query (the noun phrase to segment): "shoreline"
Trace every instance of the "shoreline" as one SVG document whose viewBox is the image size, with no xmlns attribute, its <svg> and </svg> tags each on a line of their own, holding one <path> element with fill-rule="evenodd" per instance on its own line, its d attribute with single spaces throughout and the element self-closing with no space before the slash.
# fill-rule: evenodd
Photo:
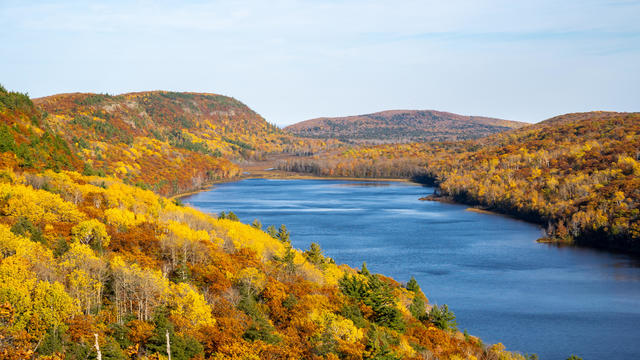
<svg viewBox="0 0 640 360">
<path fill-rule="evenodd" d="M 167 198 L 171 200 L 181 200 L 185 198 L 202 192 L 211 190 L 216 185 L 250 179 L 270 179 L 293 180 L 320 180 L 374 182 L 393 182 L 404 183 L 419 186 L 427 186 L 426 184 L 403 178 L 367 178 L 345 177 L 329 177 L 288 172 L 284 172 L 279 170 L 256 170 L 252 171 L 247 171 L 242 175 L 230 178 L 217 180 L 209 183 L 199 189 L 177 194 Z M 516 215 L 505 213 L 471 205 L 463 202 L 457 202 L 453 198 L 446 196 L 435 196 L 432 194 L 417 199 L 423 201 L 432 201 L 456 205 L 466 206 L 466 211 L 504 217 L 534 225 L 544 231 L 543 225 L 537 222 L 527 220 Z M 534 242 L 543 245 L 561 247 L 572 247 L 582 249 L 600 251 L 625 255 L 634 258 L 640 258 L 640 254 L 630 251 L 615 248 L 594 246 L 588 244 L 572 243 L 548 237 L 545 233 Z M 429 186 L 436 188 L 438 186 Z"/>
<path fill-rule="evenodd" d="M 309 175 L 297 173 L 285 172 L 277 170 L 270 171 L 266 170 L 259 170 L 255 171 L 246 171 L 247 174 L 224 179 L 216 180 L 206 184 L 202 188 L 189 191 L 166 197 L 171 200 L 179 200 L 202 192 L 211 190 L 216 185 L 250 179 L 266 179 L 289 180 L 334 180 L 370 182 L 397 182 L 418 185 L 423 185 L 419 183 L 405 178 L 368 178 L 346 177 L 329 177 L 314 175 Z"/>
<path fill-rule="evenodd" d="M 452 197 L 448 196 L 437 196 L 432 194 L 423 197 L 418 200 L 423 201 L 430 201 L 443 203 L 447 204 L 467 206 L 466 207 L 465 211 L 489 215 L 505 217 L 514 220 L 520 221 L 537 226 L 544 231 L 543 225 L 537 222 L 527 220 L 515 215 L 486 208 L 479 205 L 471 205 L 463 202 L 459 202 L 455 201 Z M 538 240 L 546 239 L 546 235 L 535 241 L 542 242 Z M 555 240 L 551 241 L 546 241 L 547 243 L 556 242 Z"/>
</svg>

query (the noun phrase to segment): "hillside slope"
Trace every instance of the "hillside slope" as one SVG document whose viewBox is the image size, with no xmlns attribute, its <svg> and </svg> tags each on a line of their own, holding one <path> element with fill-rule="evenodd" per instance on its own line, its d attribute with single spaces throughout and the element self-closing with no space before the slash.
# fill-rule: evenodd
<svg viewBox="0 0 640 360">
<path fill-rule="evenodd" d="M 270 124 L 247 106 L 232 98 L 215 94 L 183 93 L 160 91 L 150 91 L 113 96 L 109 95 L 77 93 L 56 95 L 33 100 L 38 123 L 29 120 L 29 116 L 22 116 L 24 129 L 48 129 L 65 140 L 74 156 L 83 160 L 86 173 L 111 175 L 166 195 L 181 193 L 199 188 L 206 183 L 235 176 L 240 173 L 240 168 L 229 160 L 240 162 L 250 159 L 261 159 L 268 153 L 297 152 L 310 152 L 326 143 L 314 140 L 301 141 Z"/>
<path fill-rule="evenodd" d="M 93 139 L 103 141 L 113 137 L 117 132 L 118 139 L 124 142 L 131 142 L 132 137 L 145 136 L 163 141 L 167 140 L 175 146 L 193 149 L 204 153 L 208 152 L 224 155 L 241 155 L 250 156 L 257 151 L 280 150 L 269 148 L 269 140 L 283 135 L 280 129 L 270 124 L 244 104 L 232 98 L 216 94 L 194 93 L 183 93 L 160 91 L 149 91 L 113 96 L 109 95 L 80 93 L 56 95 L 33 100 L 35 104 L 50 114 L 68 121 L 58 121 L 55 125 L 62 125 L 67 130 L 73 130 L 83 135 L 89 130 Z M 82 116 L 91 117 L 85 121 L 106 121 L 113 130 L 101 128 L 92 123 L 87 124 L 81 119 L 73 119 Z"/>
<path fill-rule="evenodd" d="M 440 194 L 461 202 L 478 205 L 545 225 L 550 240 L 565 243 L 573 243 L 627 252 L 640 253 L 640 113 L 591 112 L 564 115 L 527 127 L 472 141 L 441 143 L 423 143 L 359 147 L 324 158 L 314 157 L 281 163 L 280 168 L 292 171 L 312 172 L 319 175 L 344 176 L 391 176 L 406 177 L 415 176 L 439 185 Z"/>
<path fill-rule="evenodd" d="M 526 123 L 476 116 L 466 116 L 445 112 L 429 110 L 390 110 L 371 114 L 354 116 L 329 118 L 318 118 L 305 121 L 286 127 L 285 129 L 299 136 L 315 138 L 335 138 L 345 141 L 359 143 L 396 143 L 442 141 L 462 140 L 482 137 L 510 129 L 526 126 Z"/>
<path fill-rule="evenodd" d="M 48 126 L 64 128 L 68 114 L 48 115 L 37 110 L 26 95 L 0 90 L 0 312 L 0 358 L 9 360 L 26 359 L 85 359 L 101 357 L 105 359 L 165 359 L 170 347 L 172 359 L 430 359 L 525 359 L 521 355 L 508 353 L 501 345 L 485 347 L 478 339 L 456 331 L 448 308 L 431 306 L 414 279 L 403 285 L 389 278 L 369 272 L 364 265 L 360 271 L 332 262 L 315 243 L 305 252 L 292 248 L 285 226 L 278 231 L 255 222 L 251 226 L 239 223 L 232 214 L 213 217 L 136 186 L 125 185 L 119 178 L 78 173 L 86 170 L 74 144 L 69 144 Z M 74 109 L 73 117 L 87 116 L 72 125 L 89 124 L 98 131 L 66 136 L 86 136 L 92 145 L 105 143 L 109 152 L 127 145 L 126 132 L 113 130 L 101 120 Z M 188 162 L 198 153 L 189 149 L 175 150 L 167 141 L 155 140 L 185 162 L 180 169 L 194 170 Z M 136 161 L 123 166 L 137 168 Z M 114 120 L 112 127 L 125 126 Z"/>
</svg>

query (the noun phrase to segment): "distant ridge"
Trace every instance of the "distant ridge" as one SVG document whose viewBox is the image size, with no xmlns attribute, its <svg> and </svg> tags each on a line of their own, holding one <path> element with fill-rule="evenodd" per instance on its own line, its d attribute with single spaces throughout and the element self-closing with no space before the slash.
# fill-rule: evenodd
<svg viewBox="0 0 640 360">
<path fill-rule="evenodd" d="M 342 117 L 324 117 L 303 121 L 289 126 L 284 129 L 298 136 L 317 138 L 336 138 L 344 141 L 360 143 L 397 143 L 435 141 L 449 141 L 473 139 L 525 126 L 530 124 L 520 122 L 480 116 L 468 116 L 432 110 L 389 110 L 370 114 Z"/>
</svg>

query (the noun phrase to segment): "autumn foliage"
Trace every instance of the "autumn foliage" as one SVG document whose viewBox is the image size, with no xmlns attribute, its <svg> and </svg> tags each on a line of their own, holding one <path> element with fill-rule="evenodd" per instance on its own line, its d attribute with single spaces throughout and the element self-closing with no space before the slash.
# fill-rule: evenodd
<svg viewBox="0 0 640 360">
<path fill-rule="evenodd" d="M 247 225 L 234 220 L 232 216 L 216 217 L 205 214 L 143 188 L 125 183 L 137 180 L 136 161 L 126 162 L 128 175 L 110 170 L 119 151 L 143 151 L 135 146 L 128 148 L 124 125 L 114 120 L 118 142 L 93 132 L 82 133 L 82 123 L 69 125 L 69 115 L 50 104 L 50 111 L 61 114 L 41 117 L 51 132 L 71 126 L 90 144 L 80 152 L 77 144 L 69 145 L 68 161 L 55 168 L 45 157 L 27 166 L 14 147 L 32 140 L 20 137 L 45 125 L 24 123 L 34 109 L 28 98 L 5 92 L 0 112 L 5 125 L 9 148 L 3 148 L 0 175 L 0 359 L 94 359 L 98 342 L 103 359 L 166 359 L 168 335 L 173 359 L 470 359 L 495 358 L 498 354 L 475 339 L 443 327 L 428 316 L 429 302 L 416 284 L 405 287 L 391 279 L 365 271 L 337 265 L 316 245 L 304 252 L 292 248 L 286 228 L 264 232 L 259 224 Z M 112 105 L 110 97 L 81 97 L 77 106 Z M 107 169 L 111 176 L 85 171 L 82 160 Z M 152 140 L 137 132 L 132 144 L 149 141 L 166 147 L 170 140 Z M 174 150 L 174 155 L 192 160 L 196 150 Z M 138 106 L 127 101 L 148 101 L 134 97 L 113 108 Z M 91 127 L 105 119 L 92 116 Z M 504 358 L 522 358 L 504 351 Z M 184 171 L 199 171 L 185 163 Z M 108 151 L 93 154 L 103 145 Z"/>
<path fill-rule="evenodd" d="M 545 227 L 550 241 L 579 244 L 631 252 L 640 252 L 640 132 L 640 113 L 593 112 L 565 115 L 534 125 L 473 141 L 457 142 L 401 144 L 359 147 L 328 155 L 294 159 L 281 162 L 280 168 L 295 171 L 310 172 L 320 175 L 368 177 L 412 177 L 416 180 L 438 185 L 438 193 L 459 202 L 477 205 L 539 223 Z"/>
<path fill-rule="evenodd" d="M 93 353 L 93 334 L 98 334 L 104 356 L 117 359 L 140 358 L 152 359 L 165 354 L 165 332 L 169 330 L 174 359 L 204 358 L 269 358 L 312 359 L 421 358 L 427 354 L 444 358 L 464 358 L 479 357 L 486 352 L 476 340 L 466 340 L 449 331 L 438 329 L 426 314 L 425 297 L 419 289 L 407 290 L 391 279 L 337 265 L 324 256 L 317 245 L 305 253 L 292 249 L 288 241 L 274 237 L 252 226 L 226 219 L 218 219 L 136 187 L 124 185 L 117 179 L 82 175 L 78 173 L 46 171 L 36 176 L 4 170 L 0 190 L 0 319 L 3 323 L 0 343 L 0 354 L 7 358 L 26 356 L 84 358 Z M 412 306 L 419 296 L 424 306 L 417 313 Z"/>
<path fill-rule="evenodd" d="M 289 126 L 284 129 L 299 136 L 312 138 L 327 139 L 335 138 L 349 143 L 370 144 L 399 143 L 437 141 L 447 141 L 473 139 L 508 130 L 525 126 L 525 123 L 477 116 L 466 116 L 445 112 L 430 110 L 391 110 L 369 114 L 344 117 L 326 118 L 320 118 L 303 121 Z"/>
</svg>

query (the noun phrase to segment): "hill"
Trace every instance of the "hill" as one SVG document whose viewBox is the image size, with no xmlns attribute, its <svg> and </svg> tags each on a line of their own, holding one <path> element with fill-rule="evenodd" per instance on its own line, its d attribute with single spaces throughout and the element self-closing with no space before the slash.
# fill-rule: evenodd
<svg viewBox="0 0 640 360">
<path fill-rule="evenodd" d="M 79 170 L 85 173 L 117 176 L 128 183 L 139 185 L 165 195 L 181 193 L 200 188 L 204 184 L 238 175 L 240 170 L 236 163 L 252 159 L 260 159 L 270 153 L 307 153 L 326 143 L 314 140 L 301 141 L 273 126 L 244 104 L 232 98 L 214 94 L 180 93 L 161 91 L 152 91 L 119 95 L 89 94 L 80 93 L 56 95 L 33 100 L 23 95 L 20 105 L 14 109 L 7 108 L 2 116 L 4 126 L 1 130 L 14 139 L 19 159 L 3 159 L 5 166 L 36 170 L 49 167 Z M 53 156 L 55 161 L 48 161 Z"/>
<path fill-rule="evenodd" d="M 310 119 L 284 128 L 297 136 L 316 138 L 334 138 L 344 141 L 355 143 L 395 143 L 445 141 L 472 139 L 481 137 L 511 129 L 523 127 L 527 123 L 475 116 L 466 116 L 445 112 L 429 110 L 391 110 L 371 114 L 343 117 Z"/>
<path fill-rule="evenodd" d="M 542 224 L 547 231 L 548 240 L 568 244 L 578 244 L 640 254 L 640 144 L 640 113 L 591 112 L 564 115 L 533 125 L 480 139 L 458 142 L 401 144 L 358 147 L 329 156 L 292 160 L 279 164 L 280 168 L 293 171 L 311 172 L 320 175 L 369 177 L 373 176 L 414 177 L 426 182 L 436 184 L 440 195 L 461 202 L 480 206 Z"/>
<path fill-rule="evenodd" d="M 88 173 L 85 161 L 100 161 L 111 167 L 111 151 L 128 151 L 134 160 L 121 164 L 128 169 L 139 169 L 137 159 L 147 156 L 159 162 L 147 164 L 159 181 L 175 179 L 158 169 L 166 161 L 182 161 L 178 169 L 186 178 L 198 169 L 190 162 L 202 155 L 206 161 L 228 161 L 195 150 L 179 147 L 167 140 L 152 139 L 157 154 L 140 148 L 139 143 L 147 139 L 145 127 L 126 123 L 118 112 L 120 102 L 107 115 L 88 112 L 80 105 L 67 114 L 67 105 L 57 108 L 55 100 L 43 105 L 56 115 L 41 112 L 26 95 L 0 90 L 0 359 L 162 359 L 170 352 L 172 359 L 422 359 L 426 358 L 457 359 L 494 358 L 524 360 L 522 355 L 507 353 L 501 345 L 484 347 L 479 339 L 455 330 L 454 315 L 444 306 L 431 305 L 413 278 L 404 285 L 382 275 L 369 273 L 364 264 L 360 270 L 336 264 L 314 243 L 306 252 L 292 248 L 286 227 L 263 229 L 258 220 L 251 225 L 241 224 L 233 214 L 208 215 L 140 187 L 124 184 L 132 178 L 116 171 L 112 177 Z M 74 129 L 80 132 L 61 135 L 56 129 Z M 158 127 L 164 132 L 174 127 L 169 123 Z M 79 144 L 82 140 L 89 142 L 89 149 Z M 76 94 L 56 99 L 75 99 Z M 65 140 L 75 136 L 75 143 Z"/>
</svg>

